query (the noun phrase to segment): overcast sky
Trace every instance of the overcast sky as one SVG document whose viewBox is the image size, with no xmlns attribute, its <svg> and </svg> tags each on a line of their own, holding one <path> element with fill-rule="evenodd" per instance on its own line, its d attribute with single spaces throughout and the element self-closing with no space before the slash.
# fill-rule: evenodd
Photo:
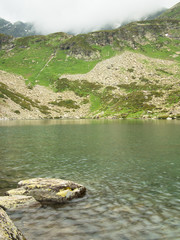
<svg viewBox="0 0 180 240">
<path fill-rule="evenodd" d="M 0 17 L 13 22 L 18 21 L 31 22 L 35 23 L 36 27 L 44 33 L 59 32 L 58 31 L 79 33 L 93 31 L 97 30 L 108 24 L 112 25 L 116 27 L 120 25 L 125 21 L 130 20 L 137 20 L 146 15 L 151 13 L 164 7 L 169 8 L 175 4 L 179 2 L 179 0 L 0 0 Z"/>
</svg>

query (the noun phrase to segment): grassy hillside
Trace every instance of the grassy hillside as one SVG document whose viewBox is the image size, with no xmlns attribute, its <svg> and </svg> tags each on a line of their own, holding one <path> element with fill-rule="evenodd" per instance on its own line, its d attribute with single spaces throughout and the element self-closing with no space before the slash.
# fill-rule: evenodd
<svg viewBox="0 0 180 240">
<path fill-rule="evenodd" d="M 130 117 L 132 118 L 137 117 L 149 117 L 158 116 L 160 117 L 177 116 L 180 111 L 179 105 L 180 101 L 180 64 L 176 62 L 172 61 L 150 58 L 143 55 L 126 51 L 122 54 L 101 62 L 97 64 L 95 68 L 87 74 L 67 75 L 62 76 L 57 82 L 57 87 L 60 92 L 67 90 L 74 91 L 79 96 L 87 97 L 91 104 L 92 116 L 101 117 L 107 117 L 111 116 L 123 118 Z"/>
<path fill-rule="evenodd" d="M 161 19 L 176 19 L 180 20 L 180 2 L 178 3 L 174 6 L 160 15 L 158 18 Z"/>
<path fill-rule="evenodd" d="M 58 33 L 45 36 L 35 36 L 13 39 L 7 39 L 7 41 L 2 41 L 0 55 L 0 69 L 10 72 L 22 75 L 26 79 L 33 85 L 37 83 L 41 85 L 47 86 L 57 80 L 60 75 L 67 73 L 72 74 L 81 73 L 85 73 L 91 70 L 98 62 L 116 55 L 125 50 L 128 50 L 145 54 L 145 55 L 157 58 L 170 59 L 180 61 L 180 56 L 178 52 L 180 48 L 180 43 L 179 39 L 180 33 L 180 21 L 176 20 L 153 20 L 149 21 L 138 22 L 129 24 L 119 29 L 115 30 L 104 31 L 96 32 L 84 35 L 71 36 L 64 33 Z"/>
<path fill-rule="evenodd" d="M 1 57 L 0 60 L 0 69 L 3 70 L 21 75 L 27 79 L 33 85 L 37 83 L 41 85 L 47 86 L 57 80 L 60 75 L 66 73 L 83 73 L 87 72 L 93 68 L 98 62 L 108 57 L 114 56 L 115 52 L 110 46 L 100 47 L 101 52 L 98 57 L 86 60 L 79 58 L 75 55 L 73 56 L 69 56 L 68 51 L 61 49 L 59 46 L 68 40 L 74 38 L 64 33 L 58 33 L 45 36 L 34 36 L 22 38 L 15 39 L 7 44 L 3 42 L 2 48 L 0 52 Z M 86 58 L 86 48 L 90 47 L 85 46 L 83 50 L 85 51 L 84 55 Z M 99 50 L 94 50 L 97 51 L 99 54 Z"/>
<path fill-rule="evenodd" d="M 98 63 L 95 68 L 85 74 L 62 75 L 59 79 L 54 82 L 54 88 L 56 88 L 56 93 L 49 89 L 38 85 L 33 87 L 30 85 L 25 85 L 23 78 L 0 71 L 0 103 L 1 107 L 0 112 L 0 118 L 23 119 L 36 118 L 62 118 L 66 117 L 73 118 L 163 118 L 180 118 L 180 63 L 173 61 L 156 59 L 145 56 L 141 54 L 125 51 L 124 53 Z"/>
<path fill-rule="evenodd" d="M 180 113 L 178 106 L 180 99 L 179 81 L 180 77 L 180 20 L 172 18 L 160 19 L 136 22 L 128 24 L 118 29 L 105 31 L 99 31 L 87 34 L 82 34 L 74 36 L 63 33 L 56 33 L 45 36 L 33 36 L 21 38 L 14 38 L 1 34 L 0 37 L 0 70 L 21 75 L 25 78 L 27 86 L 30 90 L 36 85 L 41 85 L 50 87 L 53 91 L 62 94 L 69 91 L 73 92 L 81 104 L 77 107 L 71 98 L 57 99 L 44 103 L 42 99 L 42 105 L 65 107 L 67 112 L 71 108 L 72 112 L 82 108 L 80 105 L 90 104 L 90 113 L 85 115 L 81 114 L 84 117 L 107 117 L 111 116 L 120 117 L 141 117 L 148 114 L 151 116 L 178 116 Z M 125 57 L 122 61 L 118 62 L 116 67 L 112 67 L 114 61 L 112 57 L 121 55 Z M 178 3 L 173 9 L 174 17 L 179 10 Z M 146 57 L 138 61 L 139 54 Z M 163 62 L 156 64 L 156 59 L 161 59 Z M 106 66 L 106 59 L 109 59 L 110 63 Z M 157 101 L 159 106 L 155 107 Z M 127 51 L 133 54 L 126 54 Z M 144 70 L 140 71 L 139 66 Z M 70 75 L 74 75 L 73 80 Z M 99 70 L 96 71 L 101 63 Z"/>
</svg>

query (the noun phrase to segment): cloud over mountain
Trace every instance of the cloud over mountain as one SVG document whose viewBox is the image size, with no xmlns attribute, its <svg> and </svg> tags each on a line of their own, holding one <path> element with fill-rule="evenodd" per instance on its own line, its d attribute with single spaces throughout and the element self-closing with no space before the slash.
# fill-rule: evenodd
<svg viewBox="0 0 180 240">
<path fill-rule="evenodd" d="M 30 0 L 32 1 L 26 0 L 1 0 L 0 16 L 8 20 L 16 21 L 18 20 L 32 22 L 34 23 L 37 29 L 42 31 L 42 33 L 48 33 L 60 31 L 66 32 L 79 33 L 94 31 L 102 28 L 108 25 L 114 27 L 118 27 L 124 22 L 140 19 L 145 16 L 161 9 L 164 7 L 169 7 L 173 5 L 179 1 L 175 0 L 145 0 L 147 1 L 139 0 L 133 0 L 135 1 L 127 0 L 50 0 Z"/>
</svg>

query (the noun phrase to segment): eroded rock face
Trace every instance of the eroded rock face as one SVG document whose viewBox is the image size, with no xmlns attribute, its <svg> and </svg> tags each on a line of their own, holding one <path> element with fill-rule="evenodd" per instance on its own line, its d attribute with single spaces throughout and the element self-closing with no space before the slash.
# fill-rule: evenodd
<svg viewBox="0 0 180 240">
<path fill-rule="evenodd" d="M 0 206 L 4 208 L 5 209 L 11 210 L 20 208 L 24 207 L 22 208 L 31 207 L 36 207 L 40 206 L 40 203 L 35 200 L 32 196 L 15 195 L 11 196 L 4 196 L 0 197 Z"/>
<path fill-rule="evenodd" d="M 26 240 L 26 239 L 20 231 L 14 224 L 6 213 L 1 207 L 0 210 L 0 239 L 3 240 Z"/>
<path fill-rule="evenodd" d="M 18 195 L 22 195 L 31 196 L 35 198 L 38 201 L 42 203 L 53 204 L 66 202 L 75 198 L 83 197 L 87 189 L 82 185 L 69 181 L 60 179 L 56 179 L 50 178 L 52 179 L 44 178 L 33 178 L 35 179 L 24 180 L 19 182 L 18 184 L 19 188 L 11 190 L 7 192 L 7 195 L 11 196 Z"/>
</svg>

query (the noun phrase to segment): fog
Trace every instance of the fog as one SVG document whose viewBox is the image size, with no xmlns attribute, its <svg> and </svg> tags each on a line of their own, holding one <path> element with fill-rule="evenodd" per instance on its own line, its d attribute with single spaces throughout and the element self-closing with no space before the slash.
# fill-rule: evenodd
<svg viewBox="0 0 180 240">
<path fill-rule="evenodd" d="M 174 0 L 101 0 L 12 0 L 0 0 L 0 17 L 4 18 L 12 22 L 18 21 L 31 22 L 35 24 L 37 30 L 45 34 L 49 33 L 62 31 L 63 32 L 70 32 L 75 34 L 93 31 L 101 29 L 108 25 L 114 28 L 118 27 L 125 22 L 142 19 L 145 16 L 162 9 L 171 7 L 180 1 Z"/>
</svg>

